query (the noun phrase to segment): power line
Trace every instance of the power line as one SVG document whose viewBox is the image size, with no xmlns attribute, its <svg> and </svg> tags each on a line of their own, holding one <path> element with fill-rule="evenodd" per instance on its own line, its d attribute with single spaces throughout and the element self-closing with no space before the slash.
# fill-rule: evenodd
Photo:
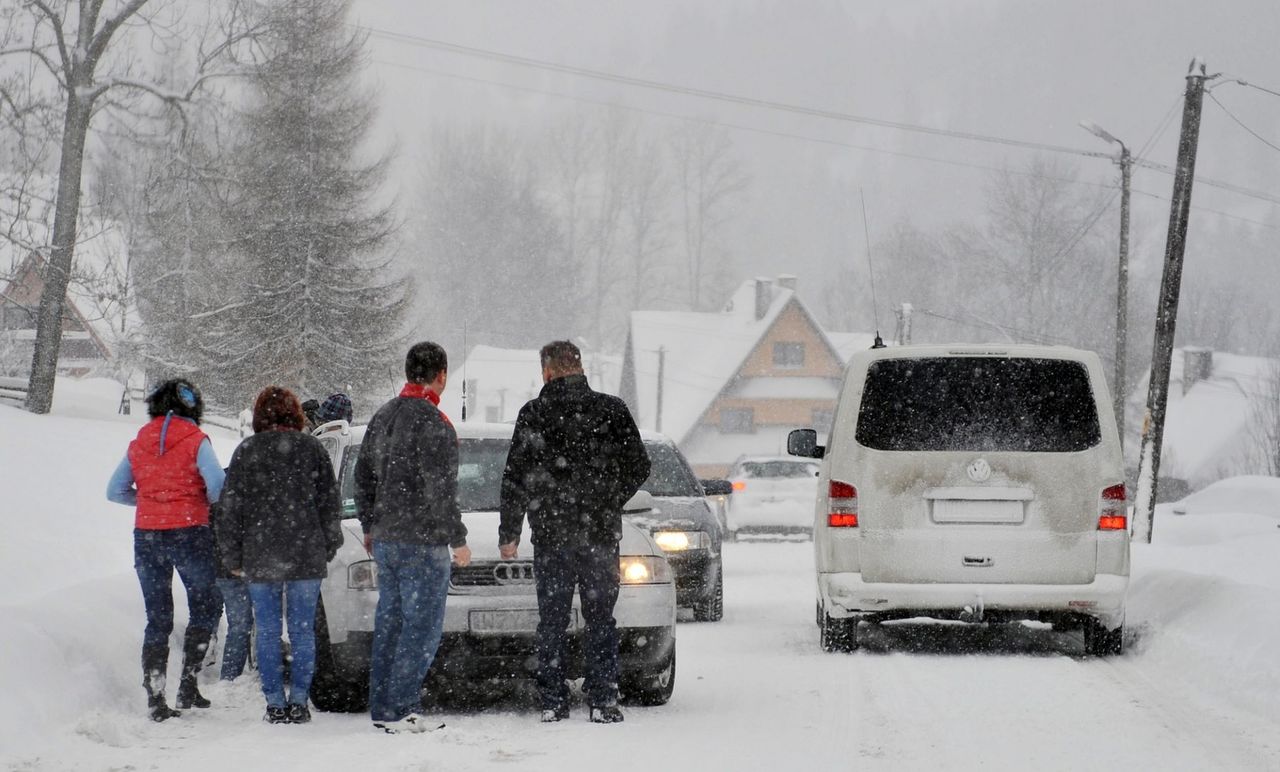
<svg viewBox="0 0 1280 772">
<path fill-rule="evenodd" d="M 373 60 L 379 64 L 442 77 L 495 86 L 512 90 L 555 97 L 613 109 L 617 109 L 676 120 L 776 137 L 796 140 L 954 166 L 994 172 L 1006 173 L 1057 181 L 1099 187 L 1110 187 L 1099 183 L 1091 183 L 1064 177 L 1057 177 L 926 155 L 886 149 L 836 140 L 815 137 L 686 115 L 568 94 L 551 90 L 516 85 L 500 81 L 446 72 L 424 67 L 383 60 Z M 1096 158 L 1110 158 L 1105 152 L 1090 152 L 1088 156 Z"/>
<path fill-rule="evenodd" d="M 1223 104 L 1210 92 L 1208 95 L 1210 99 L 1238 125 L 1247 132 L 1264 144 L 1275 150 L 1280 151 L 1280 147 L 1265 138 L 1248 126 Z"/>
<path fill-rule="evenodd" d="M 441 77 L 494 86 L 511 90 L 542 95 L 663 118 L 794 140 L 964 168 L 1117 191 L 1116 185 L 1045 174 L 886 149 L 829 139 L 791 133 L 628 105 L 550 90 L 518 85 L 495 80 L 464 75 L 418 66 L 383 60 L 373 60 L 378 64 Z M 1273 225 L 1208 207 L 1192 205 L 1192 210 L 1228 218 L 1274 230 L 1280 230 L 1280 226 Z M 1139 152 L 1138 156 L 1163 133 L 1182 98 L 1181 91 L 1159 129 Z M 1133 194 L 1168 202 L 1170 197 L 1133 188 Z M 1172 169 L 1144 161 L 1144 168 L 1171 174 Z M 515 338 L 515 333 L 494 333 Z M 1108 158 L 1106 153 L 1097 153 L 1096 157 Z M 1135 160 L 1145 160 L 1135 155 Z"/>
<path fill-rule="evenodd" d="M 625 85 L 706 99 L 851 123 L 863 124 L 904 131 L 1088 157 L 1097 157 L 1103 154 L 1063 146 L 1007 138 L 973 132 L 955 131 L 804 106 L 639 78 L 467 46 L 405 33 L 393 32 L 365 26 L 359 28 L 372 36 L 410 45 L 498 61 L 505 63 Z"/>
</svg>

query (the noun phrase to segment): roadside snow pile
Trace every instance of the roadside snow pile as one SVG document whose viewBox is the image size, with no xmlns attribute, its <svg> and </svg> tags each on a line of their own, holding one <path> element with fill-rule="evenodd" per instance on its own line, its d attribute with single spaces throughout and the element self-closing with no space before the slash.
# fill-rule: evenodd
<svg viewBox="0 0 1280 772">
<path fill-rule="evenodd" d="M 1230 513 L 1249 513 L 1280 520 L 1280 478 L 1259 476 L 1239 476 L 1218 481 L 1172 505 L 1172 513 L 1179 515 Z"/>
<path fill-rule="evenodd" d="M 144 613 L 133 565 L 133 510 L 105 500 L 105 484 L 145 419 L 145 405 L 136 402 L 131 416 L 117 415 L 121 386 L 107 379 L 58 380 L 52 415 L 36 416 L 14 407 L 0 406 L 0 488 L 6 533 L 0 540 L 0 677 L 6 696 L 0 703 L 0 747 L 12 752 L 32 744 L 46 744 L 55 730 L 94 710 L 138 716 L 138 647 Z M 207 427 L 219 458 L 225 465 L 237 441 L 229 432 Z M 185 598 L 177 579 L 177 635 L 185 628 Z"/>
<path fill-rule="evenodd" d="M 1154 666 L 1177 667 L 1182 678 L 1226 700 L 1244 703 L 1262 712 L 1280 713 L 1280 668 L 1276 667 L 1275 647 L 1280 638 L 1280 497 L 1280 478 L 1240 477 L 1220 481 L 1175 504 L 1157 508 L 1152 545 L 1134 544 L 1132 580 L 1129 596 L 1129 623 L 1137 635 L 1136 653 Z M 1174 514 L 1183 507 L 1187 515 Z"/>
</svg>

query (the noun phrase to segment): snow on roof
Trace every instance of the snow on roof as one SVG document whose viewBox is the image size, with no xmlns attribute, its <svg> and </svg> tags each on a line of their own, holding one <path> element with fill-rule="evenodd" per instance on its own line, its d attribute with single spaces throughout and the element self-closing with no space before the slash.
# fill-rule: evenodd
<svg viewBox="0 0 1280 772">
<path fill-rule="evenodd" d="M 509 413 L 513 413 L 526 401 L 536 396 L 543 386 L 538 349 L 510 349 L 477 344 L 471 349 L 463 365 L 453 364 L 441 402 L 455 412 L 461 404 L 463 379 L 472 383 L 478 394 L 467 396 L 474 398 L 504 390 Z M 620 378 L 621 356 L 584 352 L 584 369 L 593 388 L 603 392 L 616 394 Z"/>
<path fill-rule="evenodd" d="M 770 305 L 761 319 L 755 317 L 756 281 L 743 281 L 721 312 L 634 311 L 631 315 L 630 342 L 634 365 L 637 403 L 634 407 L 640 427 L 656 429 L 658 349 L 664 349 L 664 381 L 661 431 L 680 443 L 729 380 L 741 367 L 749 354 L 795 295 L 793 290 L 773 284 Z"/>
<path fill-rule="evenodd" d="M 850 332 L 829 332 L 825 334 L 843 362 L 847 363 L 855 352 L 872 348 L 876 335 L 872 333 Z"/>
<path fill-rule="evenodd" d="M 139 318 L 130 277 L 125 235 L 119 222 L 95 216 L 82 209 L 67 294 L 94 334 L 111 353 L 138 328 Z M 23 263 L 34 254 L 46 261 L 51 250 L 53 214 L 53 182 L 51 178 L 18 180 L 6 178 L 0 181 L 0 216 L 11 219 L 0 241 L 0 294 L 4 293 L 10 278 Z M 49 190 L 47 195 L 36 189 Z"/>
<path fill-rule="evenodd" d="M 1161 477 L 1183 478 L 1197 488 L 1233 473 L 1249 471 L 1250 454 L 1259 438 L 1249 427 L 1255 419 L 1256 400 L 1267 396 L 1280 387 L 1280 360 L 1212 351 L 1212 369 L 1208 377 L 1194 382 L 1184 395 L 1184 348 L 1173 351 L 1161 459 Z M 1150 373 L 1130 392 L 1130 410 L 1144 411 Z M 1131 443 L 1125 453 L 1136 463 L 1137 443 Z"/>
</svg>

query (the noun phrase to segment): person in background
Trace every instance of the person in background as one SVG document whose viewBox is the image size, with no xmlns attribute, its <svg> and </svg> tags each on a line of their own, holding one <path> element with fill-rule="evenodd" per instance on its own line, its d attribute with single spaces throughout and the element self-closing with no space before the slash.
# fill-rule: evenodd
<svg viewBox="0 0 1280 772">
<path fill-rule="evenodd" d="M 622 508 L 649 476 L 650 462 L 634 420 L 622 399 L 591 390 L 583 371 L 579 349 L 570 341 L 553 341 L 540 350 L 544 386 L 538 396 L 520 408 L 502 480 L 500 503 L 499 550 L 503 560 L 515 559 L 526 513 L 530 522 L 539 619 L 537 627 L 538 677 L 543 722 L 556 722 L 569 717 L 569 691 L 565 677 L 566 640 L 576 585 L 585 623 L 583 650 L 585 676 L 583 689 L 589 704 L 589 719 L 598 724 L 624 721 L 618 705 L 618 636 L 613 612 L 619 593 L 619 546 Z"/>
<path fill-rule="evenodd" d="M 316 424 L 321 425 L 331 421 L 344 420 L 351 424 L 353 417 L 353 405 L 349 396 L 341 392 L 328 396 L 319 406 L 316 412 Z"/>
<path fill-rule="evenodd" d="M 315 399 L 307 399 L 300 404 L 307 423 L 307 430 L 309 431 L 315 428 L 321 423 L 318 419 L 317 415 L 320 405 L 319 401 Z"/>
<path fill-rule="evenodd" d="M 376 561 L 379 588 L 370 671 L 370 714 L 375 727 L 389 733 L 425 731 L 420 692 L 441 640 L 452 563 L 466 567 L 471 557 L 457 500 L 458 442 L 454 427 L 438 406 L 447 378 L 447 355 L 440 345 L 421 341 L 410 348 L 405 363 L 406 384 L 398 396 L 381 406 L 368 425 L 355 468 L 355 504 L 365 537 L 365 545 Z"/>
<path fill-rule="evenodd" d="M 329 456 L 318 439 L 303 431 L 306 420 L 297 397 L 287 389 L 270 385 L 259 394 L 254 405 L 253 434 L 238 446 L 229 465 L 215 524 L 224 567 L 247 582 L 257 630 L 256 654 L 263 691 L 267 704 L 264 720 L 270 723 L 307 723 L 311 718 L 307 704 L 315 666 L 315 619 L 321 583 L 328 564 L 342 543 L 338 486 Z M 289 690 L 285 693 L 281 640 L 282 616 L 286 616 L 291 654 Z"/>
<path fill-rule="evenodd" d="M 220 680 L 231 681 L 242 675 L 247 662 L 253 627 L 253 614 L 248 585 L 244 578 L 231 573 L 223 563 L 215 538 L 215 552 L 217 559 L 216 585 L 221 596 L 227 619 L 227 634 L 222 653 Z M 222 516 L 220 501 L 211 507 L 211 524 L 216 536 L 218 519 Z"/>
<path fill-rule="evenodd" d="M 183 647 L 183 662 L 176 700 L 177 708 L 207 708 L 211 704 L 199 693 L 196 680 L 220 608 L 215 579 L 214 539 L 210 527 L 210 504 L 218 499 L 225 477 L 207 436 L 199 428 L 204 406 L 198 389 L 184 378 L 163 381 L 147 398 L 149 421 L 138 433 L 108 483 L 107 499 L 135 507 L 134 565 L 141 586 L 147 619 L 142 648 L 143 683 L 151 719 L 158 722 L 182 714 L 168 706 L 165 695 L 170 635 L 173 629 L 172 579 L 175 568 L 186 590 L 189 616 Z"/>
</svg>

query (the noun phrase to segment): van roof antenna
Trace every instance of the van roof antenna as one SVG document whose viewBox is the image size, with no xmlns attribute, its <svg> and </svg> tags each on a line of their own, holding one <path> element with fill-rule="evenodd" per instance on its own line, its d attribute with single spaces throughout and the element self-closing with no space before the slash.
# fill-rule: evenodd
<svg viewBox="0 0 1280 772">
<path fill-rule="evenodd" d="M 872 256 L 865 202 L 865 195 L 862 188 L 859 188 L 864 228 L 864 236 L 873 308 L 875 335 L 872 349 L 886 348 L 886 346 L 880 334 L 878 326 L 878 303 L 872 261 Z"/>
</svg>

